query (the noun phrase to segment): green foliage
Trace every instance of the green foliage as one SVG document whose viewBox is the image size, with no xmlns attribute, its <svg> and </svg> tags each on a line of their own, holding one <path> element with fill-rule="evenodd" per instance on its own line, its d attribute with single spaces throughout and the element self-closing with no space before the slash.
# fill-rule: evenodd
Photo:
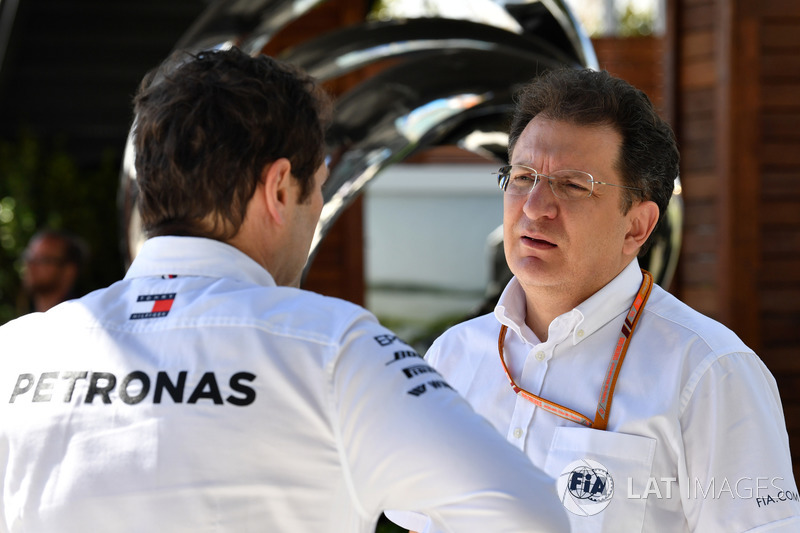
<svg viewBox="0 0 800 533">
<path fill-rule="evenodd" d="M 67 230 L 85 239 L 92 251 L 88 269 L 79 289 L 83 292 L 103 286 L 120 277 L 122 272 L 122 263 L 118 241 L 118 217 L 116 213 L 116 199 L 118 164 L 115 155 L 110 152 L 104 156 L 98 168 L 90 170 L 81 170 L 59 141 L 47 146 L 26 131 L 15 141 L 0 140 L 0 324 L 18 316 L 21 308 L 20 257 L 31 236 L 38 230 L 46 227 Z"/>
<path fill-rule="evenodd" d="M 368 7 L 368 14 L 367 16 L 369 20 L 386 20 L 391 18 L 391 0 L 374 0 Z"/>
<path fill-rule="evenodd" d="M 621 15 L 620 20 L 620 36 L 625 37 L 633 37 L 650 35 L 654 32 L 655 19 L 655 15 L 654 11 L 639 11 L 634 9 L 629 5 Z"/>
</svg>

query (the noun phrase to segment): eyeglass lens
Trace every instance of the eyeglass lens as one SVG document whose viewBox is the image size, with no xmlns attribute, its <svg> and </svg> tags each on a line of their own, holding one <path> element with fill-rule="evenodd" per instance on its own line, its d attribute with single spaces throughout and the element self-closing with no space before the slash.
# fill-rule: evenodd
<svg viewBox="0 0 800 533">
<path fill-rule="evenodd" d="M 550 175 L 539 174 L 531 168 L 519 165 L 508 165 L 501 168 L 498 173 L 499 177 L 499 184 L 507 194 L 518 196 L 527 196 L 542 179 L 547 180 L 554 195 L 560 199 L 569 200 L 589 197 L 592 193 L 593 179 L 591 175 L 582 171 L 564 170 L 554 172 Z"/>
</svg>

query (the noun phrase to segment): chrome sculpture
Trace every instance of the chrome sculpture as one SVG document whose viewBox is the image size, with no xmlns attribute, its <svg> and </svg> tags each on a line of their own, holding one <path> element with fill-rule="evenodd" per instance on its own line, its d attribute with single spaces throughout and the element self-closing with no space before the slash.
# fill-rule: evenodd
<svg viewBox="0 0 800 533">
<path fill-rule="evenodd" d="M 302 67 L 322 81 L 332 80 L 363 67 L 386 63 L 338 99 L 328 141 L 330 176 L 324 190 L 325 203 L 310 251 L 309 265 L 336 218 L 381 171 L 420 151 L 439 145 L 454 145 L 498 162 L 507 161 L 507 122 L 516 89 L 545 70 L 561 66 L 598 68 L 592 45 L 562 0 L 394 0 L 392 20 L 364 22 L 319 36 L 282 51 L 277 57 Z M 251 54 L 260 54 L 277 32 L 326 0 L 215 0 L 177 43 L 176 48 L 191 51 L 237 46 Z M 676 194 L 653 249 L 643 261 L 659 283 L 668 287 L 677 262 L 682 214 L 680 195 Z M 135 210 L 135 175 L 129 138 L 121 177 L 120 198 L 126 249 L 132 259 L 143 239 Z"/>
</svg>

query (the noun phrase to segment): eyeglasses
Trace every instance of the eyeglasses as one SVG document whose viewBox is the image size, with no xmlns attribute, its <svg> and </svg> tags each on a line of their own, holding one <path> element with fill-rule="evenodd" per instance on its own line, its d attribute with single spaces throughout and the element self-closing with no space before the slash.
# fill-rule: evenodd
<svg viewBox="0 0 800 533">
<path fill-rule="evenodd" d="M 66 262 L 64 258 L 48 256 L 36 256 L 25 254 L 23 256 L 23 260 L 26 264 L 31 265 L 35 265 L 62 266 Z"/>
<path fill-rule="evenodd" d="M 542 174 L 530 167 L 524 165 L 514 164 L 501 167 L 495 174 L 498 175 L 498 184 L 503 191 L 510 195 L 517 196 L 528 196 L 542 178 L 546 178 L 555 197 L 562 200 L 574 200 L 591 197 L 594 189 L 595 184 L 607 185 L 626 189 L 642 191 L 638 188 L 598 181 L 594 179 L 592 175 L 586 172 L 574 170 L 562 170 L 556 171 L 549 175 Z"/>
</svg>

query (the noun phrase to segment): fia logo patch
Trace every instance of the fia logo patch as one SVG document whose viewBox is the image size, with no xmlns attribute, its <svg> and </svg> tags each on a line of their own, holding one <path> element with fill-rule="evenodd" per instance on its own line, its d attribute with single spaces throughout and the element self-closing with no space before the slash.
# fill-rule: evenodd
<svg viewBox="0 0 800 533">
<path fill-rule="evenodd" d="M 136 310 L 130 316 L 130 320 L 166 317 L 170 311 L 177 293 L 166 293 L 164 294 L 139 295 L 134 306 Z"/>
<path fill-rule="evenodd" d="M 609 505 L 614 492 L 614 482 L 607 469 L 599 462 L 587 459 L 571 462 L 563 471 L 557 480 L 557 489 L 561 500 L 566 509 L 574 514 L 582 516 L 590 516 L 600 513 Z"/>
</svg>

